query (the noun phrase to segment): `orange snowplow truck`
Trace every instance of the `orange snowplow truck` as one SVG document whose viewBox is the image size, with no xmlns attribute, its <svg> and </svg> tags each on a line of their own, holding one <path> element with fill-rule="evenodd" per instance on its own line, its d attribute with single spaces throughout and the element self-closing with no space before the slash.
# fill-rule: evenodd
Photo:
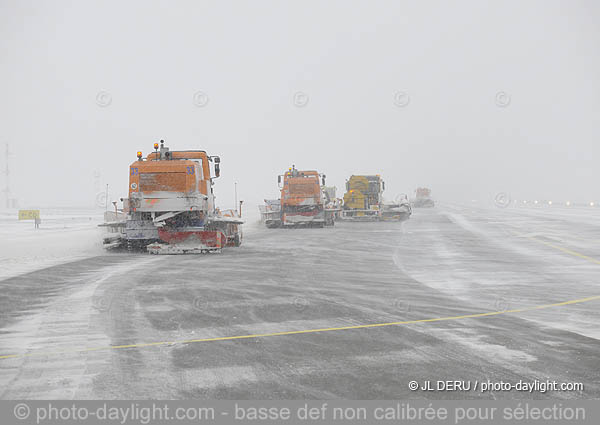
<svg viewBox="0 0 600 425">
<path fill-rule="evenodd" d="M 127 246 L 129 250 L 136 248 L 143 249 L 155 254 L 197 253 L 221 250 L 224 246 L 238 246 L 241 242 L 241 230 L 239 226 L 242 222 L 237 214 L 221 212 L 215 206 L 215 197 L 213 191 L 214 179 L 220 177 L 220 158 L 216 156 L 208 156 L 206 152 L 201 150 L 170 151 L 161 140 L 160 148 L 158 142 L 154 146 L 155 150 L 144 159 L 141 152 L 137 153 L 138 160 L 131 164 L 129 170 L 129 196 L 124 201 L 125 220 L 121 222 L 105 223 L 105 227 L 121 227 L 119 240 L 104 240 L 107 247 Z M 211 162 L 214 169 L 214 175 L 211 175 Z"/>
<path fill-rule="evenodd" d="M 322 194 L 320 178 L 325 186 L 325 175 L 321 175 L 316 171 L 303 171 L 297 170 L 294 166 L 282 175 L 278 176 L 278 181 L 281 191 L 281 225 L 289 227 L 295 226 L 314 227 L 324 227 L 326 222 L 325 217 L 325 209 L 323 193 Z"/>
<path fill-rule="evenodd" d="M 413 206 L 417 208 L 423 208 L 434 207 L 435 203 L 431 197 L 431 189 L 423 187 L 420 187 L 415 190 L 416 196 L 413 202 Z"/>
</svg>

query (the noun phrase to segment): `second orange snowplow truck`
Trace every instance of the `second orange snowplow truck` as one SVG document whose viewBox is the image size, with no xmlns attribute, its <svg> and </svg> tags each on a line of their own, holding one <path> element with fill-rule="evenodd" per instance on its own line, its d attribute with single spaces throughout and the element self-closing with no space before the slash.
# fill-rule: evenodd
<svg viewBox="0 0 600 425">
<path fill-rule="evenodd" d="M 325 175 L 321 175 L 316 171 L 303 171 L 297 170 L 294 166 L 282 175 L 278 176 L 278 180 L 281 190 L 281 225 L 285 226 L 324 227 L 326 222 L 325 217 L 325 210 L 324 199 L 321 187 L 321 183 L 325 186 Z"/>
</svg>

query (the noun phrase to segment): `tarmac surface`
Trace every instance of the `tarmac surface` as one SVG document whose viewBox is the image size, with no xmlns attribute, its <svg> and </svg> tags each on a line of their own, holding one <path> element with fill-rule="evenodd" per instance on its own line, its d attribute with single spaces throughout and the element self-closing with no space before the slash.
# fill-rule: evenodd
<svg viewBox="0 0 600 425">
<path fill-rule="evenodd" d="M 6 399 L 167 399 L 190 398 L 242 399 L 348 399 L 600 398 L 600 297 L 600 270 L 600 222 L 597 210 L 513 208 L 483 209 L 474 207 L 446 206 L 415 210 L 411 219 L 403 223 L 337 223 L 333 229 L 259 229 L 246 235 L 243 245 L 217 254 L 189 256 L 153 256 L 141 254 L 107 254 L 39 270 L 0 281 L 0 397 Z M 584 389 L 565 391 L 480 391 L 481 382 L 532 382 L 583 383 Z M 415 380 L 421 387 L 427 381 L 463 380 L 470 390 L 441 391 L 409 390 L 409 382 Z M 553 305 L 573 300 L 583 300 L 573 304 Z M 239 339 L 217 339 L 236 336 L 250 336 Z"/>
</svg>

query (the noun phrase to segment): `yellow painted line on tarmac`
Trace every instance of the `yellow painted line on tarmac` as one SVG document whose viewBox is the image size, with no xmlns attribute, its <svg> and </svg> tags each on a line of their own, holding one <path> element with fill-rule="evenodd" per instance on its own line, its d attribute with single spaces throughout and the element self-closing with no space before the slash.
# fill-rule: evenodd
<svg viewBox="0 0 600 425">
<path fill-rule="evenodd" d="M 528 237 L 535 241 L 545 245 L 561 251 L 574 256 L 587 260 L 600 265 L 600 260 L 588 256 L 564 247 L 545 241 L 539 239 L 534 237 Z"/>
<path fill-rule="evenodd" d="M 540 239 L 534 236 L 530 236 L 526 234 L 515 232 L 513 232 L 516 236 L 521 237 L 525 237 L 529 239 L 539 243 L 555 249 L 571 255 L 594 263 L 600 265 L 600 260 L 597 259 L 578 252 Z"/>
<path fill-rule="evenodd" d="M 254 334 L 183 340 L 179 341 L 169 341 L 99 347 L 85 348 L 61 351 L 62 352 L 36 352 L 24 354 L 1 355 L 0 359 L 20 358 L 27 357 L 44 356 L 74 353 L 82 353 L 94 351 L 105 350 L 135 348 L 140 348 L 165 345 L 186 344 L 208 342 L 225 341 L 283 336 L 350 330 L 375 328 L 380 327 L 426 323 L 495 316 L 513 313 L 519 313 L 556 307 L 583 303 L 598 300 L 600 300 L 600 295 L 571 300 L 550 304 L 526 307 L 508 310 L 444 317 L 414 320 L 359 325 L 313 329 Z"/>
</svg>

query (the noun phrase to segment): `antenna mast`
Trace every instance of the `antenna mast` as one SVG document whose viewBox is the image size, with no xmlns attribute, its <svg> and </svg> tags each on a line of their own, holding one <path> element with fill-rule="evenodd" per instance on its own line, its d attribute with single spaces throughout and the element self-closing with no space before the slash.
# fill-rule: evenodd
<svg viewBox="0 0 600 425">
<path fill-rule="evenodd" d="M 10 208 L 10 179 L 9 158 L 10 152 L 8 143 L 6 143 L 5 148 L 5 187 L 4 191 L 5 195 L 5 204 L 6 208 Z"/>
</svg>

